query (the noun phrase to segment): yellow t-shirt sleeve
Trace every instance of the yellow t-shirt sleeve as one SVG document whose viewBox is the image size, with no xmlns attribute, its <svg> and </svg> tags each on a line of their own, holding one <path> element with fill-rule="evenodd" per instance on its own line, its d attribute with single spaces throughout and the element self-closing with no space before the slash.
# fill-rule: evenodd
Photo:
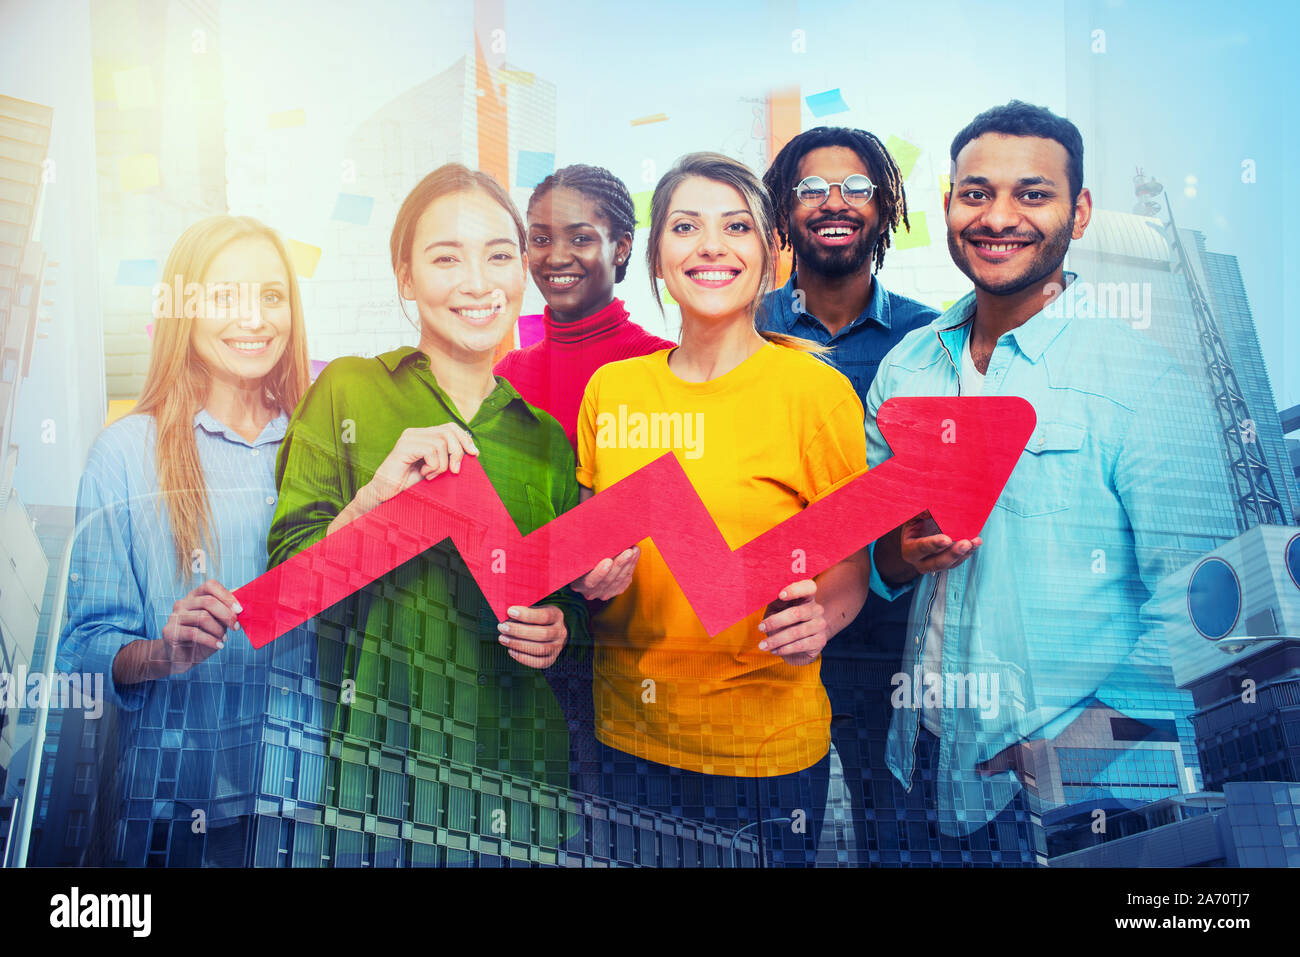
<svg viewBox="0 0 1300 957">
<path fill-rule="evenodd" d="M 576 428 L 577 446 L 578 451 L 576 473 L 578 483 L 589 489 L 594 488 L 596 440 L 595 424 L 596 420 L 597 392 L 602 370 L 598 369 L 586 386 L 580 405 Z"/>
<path fill-rule="evenodd" d="M 867 470 L 863 407 L 857 396 L 845 383 L 848 394 L 833 406 L 803 452 L 803 462 L 806 482 L 804 495 L 810 503 L 820 500 Z"/>
</svg>

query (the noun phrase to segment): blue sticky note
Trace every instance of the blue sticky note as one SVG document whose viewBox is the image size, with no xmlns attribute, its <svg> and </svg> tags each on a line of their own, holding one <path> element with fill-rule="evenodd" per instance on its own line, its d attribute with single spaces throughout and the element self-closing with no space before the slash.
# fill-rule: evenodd
<svg viewBox="0 0 1300 957">
<path fill-rule="evenodd" d="M 338 221 L 342 221 L 364 226 L 369 224 L 374 204 L 374 197 L 355 194 L 339 193 L 336 200 L 336 204 L 331 219 Z"/>
<path fill-rule="evenodd" d="M 151 259 L 123 260 L 119 261 L 115 282 L 117 286 L 142 286 L 151 287 L 158 282 L 159 270 L 158 261 Z"/>
<path fill-rule="evenodd" d="M 533 188 L 554 171 L 555 157 L 554 153 L 523 150 L 519 150 L 517 155 L 516 186 L 523 188 Z"/>
<path fill-rule="evenodd" d="M 819 93 L 810 95 L 805 98 L 805 102 L 816 117 L 821 117 L 847 111 L 849 108 L 843 99 L 839 87 Z"/>
</svg>

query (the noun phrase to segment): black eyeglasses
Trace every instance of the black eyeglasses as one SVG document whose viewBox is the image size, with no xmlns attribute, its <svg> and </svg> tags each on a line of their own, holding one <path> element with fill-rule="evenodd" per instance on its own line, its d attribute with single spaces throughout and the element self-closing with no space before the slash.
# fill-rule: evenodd
<svg viewBox="0 0 1300 957">
<path fill-rule="evenodd" d="M 831 187 L 839 185 L 844 202 L 852 206 L 861 207 L 869 203 L 874 193 L 875 186 L 867 176 L 860 174 L 852 174 L 841 183 L 828 183 L 822 176 L 806 176 L 794 189 L 800 204 L 810 207 L 819 207 L 829 199 Z"/>
</svg>

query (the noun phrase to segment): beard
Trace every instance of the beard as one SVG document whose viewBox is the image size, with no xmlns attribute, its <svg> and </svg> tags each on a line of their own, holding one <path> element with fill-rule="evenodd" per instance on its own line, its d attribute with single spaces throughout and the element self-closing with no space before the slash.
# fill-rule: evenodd
<svg viewBox="0 0 1300 957">
<path fill-rule="evenodd" d="M 838 279 L 856 273 L 869 263 L 874 254 L 879 230 L 869 231 L 864 228 L 859 229 L 854 244 L 828 249 L 817 244 L 812 238 L 810 229 L 794 228 L 789 231 L 796 258 L 796 268 L 809 270 L 829 279 Z"/>
<path fill-rule="evenodd" d="M 977 288 L 994 295 L 1005 296 L 1014 295 L 1042 281 L 1053 274 L 1061 267 L 1071 241 L 1075 218 L 1073 213 L 1062 228 L 1047 236 L 1031 227 L 1032 233 L 992 236 L 975 229 L 967 229 L 958 237 L 948 232 L 948 246 L 953 262 Z M 1035 242 L 1037 252 L 1018 274 L 994 283 L 980 281 L 961 241 L 969 243 L 972 239 L 997 240 L 1022 240 Z"/>
</svg>

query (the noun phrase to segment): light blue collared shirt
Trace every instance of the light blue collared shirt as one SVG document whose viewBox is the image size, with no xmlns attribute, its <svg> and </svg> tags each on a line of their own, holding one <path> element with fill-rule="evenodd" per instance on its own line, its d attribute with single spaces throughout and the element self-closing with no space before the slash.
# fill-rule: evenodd
<svg viewBox="0 0 1300 957">
<path fill-rule="evenodd" d="M 987 823 L 1013 798 L 1020 785 L 1013 774 L 982 776 L 975 767 L 1016 742 L 1055 736 L 1095 699 L 1133 718 L 1170 719 L 1191 700 L 1172 686 L 1164 637 L 1153 596 L 1157 581 L 1236 531 L 1214 422 L 1205 395 L 1157 344 L 1116 319 L 1093 317 L 1070 284 L 1055 302 L 998 340 L 987 369 L 983 395 L 1019 395 L 1034 404 L 1038 425 L 981 533 L 984 543 L 971 558 L 946 574 L 941 672 L 954 693 L 940 710 L 939 812 L 941 825 L 947 833 L 966 833 Z M 894 396 L 958 395 L 960 350 L 966 349 L 976 303 L 972 292 L 926 327 L 909 334 L 885 359 L 865 402 L 868 462 L 873 468 L 891 455 L 874 421 L 881 403 Z M 937 576 L 917 579 L 901 673 L 910 689 L 920 674 Z M 893 774 L 910 789 L 921 708 L 900 707 L 897 686 L 886 756 Z M 987 693 L 981 707 L 962 706 L 957 686 L 978 688 L 981 680 Z M 903 592 L 885 585 L 873 571 L 872 588 L 889 599 Z"/>
<path fill-rule="evenodd" d="M 264 717 L 309 703 L 315 692 L 302 686 L 311 667 L 305 658 L 311 645 L 288 637 L 255 651 L 240 630 L 228 631 L 224 647 L 185 673 L 133 685 L 117 685 L 112 678 L 113 659 L 126 644 L 139 639 L 158 640 L 176 602 L 209 577 L 234 590 L 266 571 L 266 536 L 277 501 L 273 464 L 289 418 L 282 412 L 251 443 L 201 409 L 194 417 L 194 432 L 210 503 L 213 546 L 179 576 L 169 519 L 159 489 L 155 456 L 156 433 L 152 415 L 129 415 L 106 428 L 92 446 L 78 492 L 77 523 L 68 584 L 66 620 L 56 662 L 60 671 L 102 673 L 107 702 L 118 709 L 122 799 L 131 803 L 131 818 L 168 818 L 173 800 L 207 808 L 211 822 L 251 812 L 254 804 Z"/>
</svg>

